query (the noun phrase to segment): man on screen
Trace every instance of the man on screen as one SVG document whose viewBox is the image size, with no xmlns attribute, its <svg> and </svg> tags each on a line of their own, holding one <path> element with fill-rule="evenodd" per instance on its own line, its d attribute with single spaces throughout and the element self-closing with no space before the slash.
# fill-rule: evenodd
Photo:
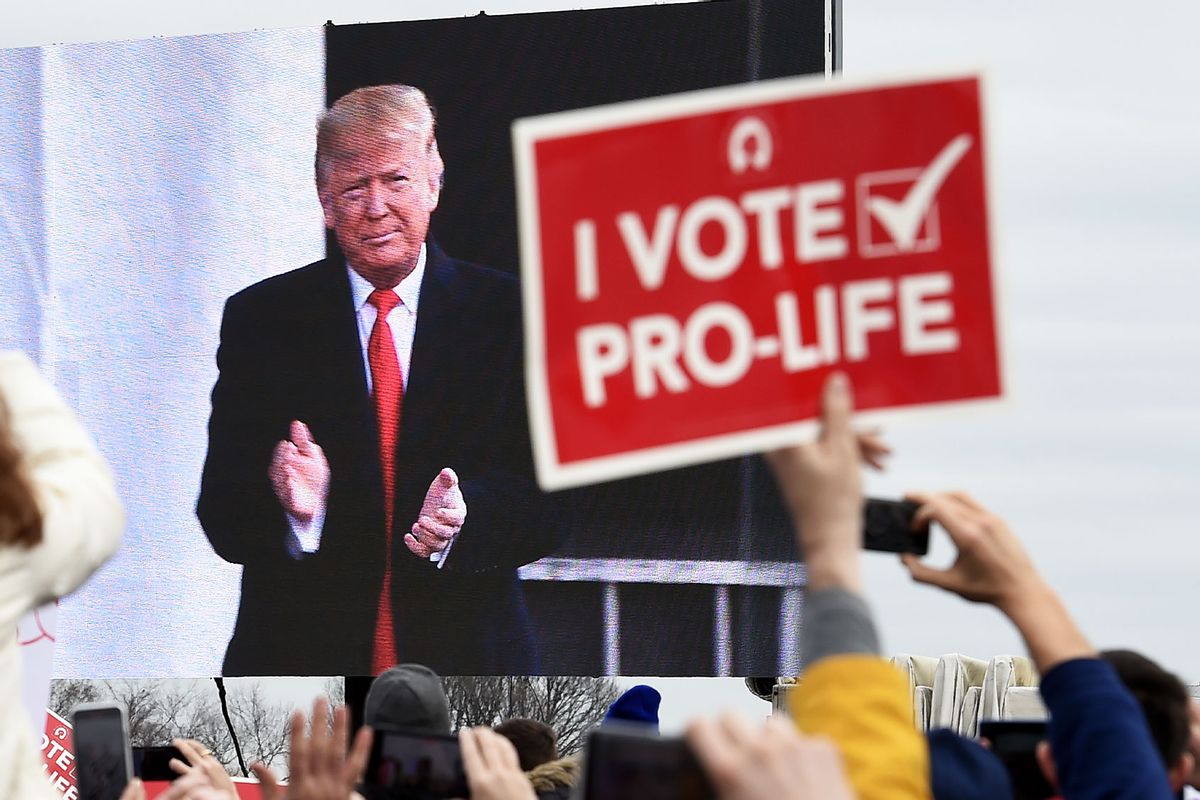
<svg viewBox="0 0 1200 800">
<path fill-rule="evenodd" d="M 229 298 L 224 310 L 208 445 L 197 512 L 210 543 L 223 559 L 244 565 L 240 610 L 224 663 L 225 674 L 377 674 L 400 661 L 419 661 L 444 674 L 517 674 L 537 671 L 535 651 L 515 568 L 547 553 L 554 541 L 538 515 L 524 407 L 518 289 L 512 276 L 449 258 L 427 236 L 431 214 L 439 202 L 443 171 L 431 106 L 420 89 L 395 85 L 360 88 L 335 102 L 317 124 L 316 184 L 324 218 L 344 253 L 259 283 Z"/>
</svg>

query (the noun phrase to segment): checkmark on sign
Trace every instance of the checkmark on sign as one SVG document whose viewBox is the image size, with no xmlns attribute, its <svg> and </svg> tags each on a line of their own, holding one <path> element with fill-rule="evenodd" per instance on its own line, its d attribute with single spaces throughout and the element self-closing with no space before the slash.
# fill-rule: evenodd
<svg viewBox="0 0 1200 800">
<path fill-rule="evenodd" d="M 891 239 L 894 247 L 882 252 L 878 245 L 870 241 L 869 230 L 863 241 L 865 255 L 884 255 L 896 252 L 912 252 L 917 249 L 919 234 L 941 187 L 952 171 L 972 145 L 972 137 L 968 134 L 960 134 L 951 140 L 925 168 L 862 175 L 860 179 L 860 192 L 864 192 L 862 203 L 864 210 L 875 218 Z M 916 179 L 902 198 L 896 199 L 870 193 L 870 186 L 874 183 L 892 182 L 902 176 L 910 177 L 915 173 Z"/>
</svg>

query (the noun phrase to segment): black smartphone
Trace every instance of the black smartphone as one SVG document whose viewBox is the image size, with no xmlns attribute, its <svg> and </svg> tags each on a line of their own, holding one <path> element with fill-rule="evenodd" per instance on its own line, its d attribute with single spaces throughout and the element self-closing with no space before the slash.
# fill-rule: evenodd
<svg viewBox="0 0 1200 800">
<path fill-rule="evenodd" d="M 708 778 L 685 741 L 679 738 L 663 737 L 637 729 L 603 726 L 589 732 L 585 751 L 583 784 L 585 800 L 715 800 L 716 794 Z"/>
<path fill-rule="evenodd" d="M 928 523 L 914 531 L 913 522 L 918 506 L 915 502 L 868 498 L 864 504 L 864 519 L 863 548 L 872 551 L 902 553 L 927 554 L 929 546 L 930 527 Z"/>
<path fill-rule="evenodd" d="M 450 798 L 470 798 L 458 739 L 454 736 L 396 729 L 379 728 L 375 730 L 372 748 L 365 775 L 361 794 L 368 800 L 442 800 Z"/>
<path fill-rule="evenodd" d="M 118 800 L 133 776 L 132 757 L 129 741 L 127 715 L 124 707 L 116 703 L 88 703 L 76 707 L 72 713 L 73 739 L 76 761 L 76 774 L 80 800 Z"/>
<path fill-rule="evenodd" d="M 1038 744 L 1046 738 L 1046 725 L 1045 721 L 995 720 L 982 720 L 979 724 L 979 738 L 988 740 L 991 750 L 1003 763 L 1012 780 L 1015 800 L 1046 800 L 1057 795 L 1044 776 L 1036 760 L 1035 752 Z"/>
<path fill-rule="evenodd" d="M 176 759 L 185 764 L 189 763 L 177 747 L 172 746 L 132 747 L 133 774 L 144 781 L 174 781 L 178 776 L 170 766 L 170 760 Z"/>
</svg>

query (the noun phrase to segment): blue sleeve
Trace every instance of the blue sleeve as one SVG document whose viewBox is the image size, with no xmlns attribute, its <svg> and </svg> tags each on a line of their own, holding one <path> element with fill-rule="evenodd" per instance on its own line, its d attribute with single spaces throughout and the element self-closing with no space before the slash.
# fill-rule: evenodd
<svg viewBox="0 0 1200 800">
<path fill-rule="evenodd" d="M 1060 790 L 1064 800 L 1086 800 L 1091 798 L 1145 800 L 1172 798 L 1164 766 L 1151 737 L 1141 708 L 1121 683 L 1110 665 L 1098 659 L 1076 659 L 1059 664 L 1042 677 L 1041 692 L 1050 715 L 1049 738 L 1057 768 Z"/>
<path fill-rule="evenodd" d="M 975 741 L 960 736 L 948 729 L 939 729 L 928 732 L 927 737 L 929 748 L 930 785 L 932 797 L 938 800 L 945 798 L 973 798 L 977 800 L 997 800 L 1001 798 L 1014 798 L 1012 782 L 1004 764 L 998 756 Z"/>
</svg>

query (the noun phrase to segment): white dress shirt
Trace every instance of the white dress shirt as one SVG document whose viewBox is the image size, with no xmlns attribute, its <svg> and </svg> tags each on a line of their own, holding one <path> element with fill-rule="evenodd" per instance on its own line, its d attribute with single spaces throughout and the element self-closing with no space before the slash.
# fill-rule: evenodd
<svg viewBox="0 0 1200 800">
<path fill-rule="evenodd" d="M 391 330 L 404 388 L 407 393 L 413 341 L 415 332 L 421 285 L 426 267 L 426 246 L 422 244 L 416 266 L 393 290 L 401 300 L 386 317 Z M 347 270 L 358 327 L 361 351 L 368 392 L 373 392 L 373 383 L 368 354 L 370 336 L 378 314 L 377 308 L 367 299 L 376 287 L 347 265 Z M 318 551 L 325 518 L 325 505 L 323 502 L 307 525 L 287 514 L 294 540 L 289 548 L 294 557 L 299 558 Z M 441 567 L 453 544 L 452 540 L 445 550 L 432 554 L 429 559 Z M 408 531 L 395 528 L 393 534 L 402 537 Z"/>
</svg>

